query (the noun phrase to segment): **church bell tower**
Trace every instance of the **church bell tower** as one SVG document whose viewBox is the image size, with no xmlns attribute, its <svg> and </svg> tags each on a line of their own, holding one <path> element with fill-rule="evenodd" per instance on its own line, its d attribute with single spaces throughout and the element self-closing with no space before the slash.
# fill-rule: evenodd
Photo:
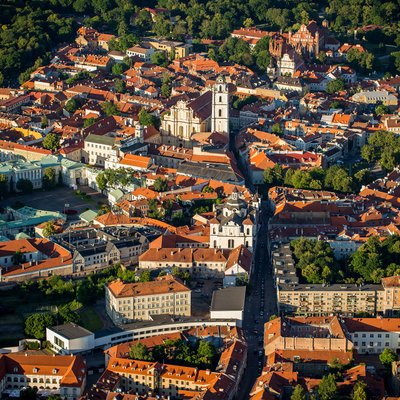
<svg viewBox="0 0 400 400">
<path fill-rule="evenodd" d="M 211 132 L 218 132 L 226 135 L 227 137 L 229 134 L 229 95 L 228 86 L 226 82 L 224 77 L 220 76 L 217 79 L 215 84 L 212 89 L 212 109 Z"/>
</svg>

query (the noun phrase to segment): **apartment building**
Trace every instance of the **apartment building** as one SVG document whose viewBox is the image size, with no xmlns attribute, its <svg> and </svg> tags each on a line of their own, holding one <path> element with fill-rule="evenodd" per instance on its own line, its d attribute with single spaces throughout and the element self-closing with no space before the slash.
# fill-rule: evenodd
<svg viewBox="0 0 400 400">
<path fill-rule="evenodd" d="M 106 288 L 106 311 L 115 324 L 131 322 L 137 320 L 150 320 L 152 315 L 169 314 L 180 316 L 191 316 L 191 290 L 178 280 L 171 275 L 167 275 L 150 282 L 123 283 L 121 280 L 112 281 Z"/>
<path fill-rule="evenodd" d="M 386 347 L 396 352 L 400 345 L 400 318 L 344 318 L 343 323 L 347 335 L 352 342 L 355 350 L 360 354 L 380 354 Z"/>
<path fill-rule="evenodd" d="M 299 283 L 299 279 L 292 254 L 289 244 L 285 244 L 272 250 L 272 261 L 277 293 L 278 313 L 305 315 L 319 315 L 319 316 L 336 314 L 347 315 L 351 316 L 362 310 L 374 315 L 378 312 L 384 312 L 390 308 L 385 300 L 385 291 L 382 285 L 378 284 L 357 285 L 353 284 L 317 284 Z"/>
<path fill-rule="evenodd" d="M 39 355 L 17 354 L 12 353 L 0 355 L 0 395 L 6 390 L 19 389 L 26 387 L 38 388 L 38 395 L 42 394 L 48 396 L 49 392 L 54 395 L 58 395 L 63 399 L 76 400 L 83 395 L 86 383 L 86 365 L 84 359 L 79 356 L 61 356 Z"/>
</svg>

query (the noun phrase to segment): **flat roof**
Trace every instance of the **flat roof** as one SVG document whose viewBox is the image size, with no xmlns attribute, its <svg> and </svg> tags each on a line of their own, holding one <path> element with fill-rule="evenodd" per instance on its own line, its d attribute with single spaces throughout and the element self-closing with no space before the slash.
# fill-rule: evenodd
<svg viewBox="0 0 400 400">
<path fill-rule="evenodd" d="M 213 292 L 211 304 L 211 311 L 223 311 L 244 310 L 245 303 L 246 287 L 244 286 L 238 286 L 236 287 L 230 287 L 217 290 Z"/>
<path fill-rule="evenodd" d="M 60 325 L 49 328 L 52 331 L 65 338 L 70 340 L 92 335 L 94 334 L 90 331 L 76 324 L 72 323 L 68 323 L 66 324 Z"/>
</svg>

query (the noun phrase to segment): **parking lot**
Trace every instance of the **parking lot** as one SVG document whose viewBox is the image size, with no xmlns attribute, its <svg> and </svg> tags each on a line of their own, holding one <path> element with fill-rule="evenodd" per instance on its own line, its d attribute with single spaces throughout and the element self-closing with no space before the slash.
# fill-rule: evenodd
<svg viewBox="0 0 400 400">
<path fill-rule="evenodd" d="M 68 208 L 77 211 L 78 214 L 89 208 L 95 210 L 99 209 L 99 202 L 104 203 L 108 200 L 104 195 L 86 186 L 80 186 L 80 191 L 88 194 L 91 197 L 85 197 L 76 195 L 74 190 L 64 187 L 56 188 L 52 190 L 41 190 L 35 191 L 29 194 L 16 194 L 0 200 L 0 207 L 13 206 L 17 203 L 43 210 L 63 212 L 65 209 L 65 205 L 68 204 Z"/>
<path fill-rule="evenodd" d="M 212 296 L 213 291 L 223 287 L 222 279 L 197 279 L 193 280 L 191 284 L 192 292 L 192 312 L 194 316 L 204 317 L 209 314 Z"/>
</svg>

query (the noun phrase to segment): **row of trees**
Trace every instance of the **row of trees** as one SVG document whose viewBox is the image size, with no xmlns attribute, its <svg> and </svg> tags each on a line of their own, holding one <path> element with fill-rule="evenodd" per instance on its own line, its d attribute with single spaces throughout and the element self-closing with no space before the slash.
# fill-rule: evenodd
<svg viewBox="0 0 400 400">
<path fill-rule="evenodd" d="M 213 366 L 217 352 L 214 346 L 209 342 L 205 340 L 200 340 L 192 344 L 191 342 L 180 340 L 182 339 L 173 340 L 167 339 L 163 344 L 154 346 L 150 351 L 143 343 L 139 342 L 131 346 L 129 353 L 130 358 L 137 360 L 152 361 L 157 361 L 163 363 L 175 364 L 194 367 L 205 368 L 210 368 Z"/>
<path fill-rule="evenodd" d="M 389 171 L 394 169 L 400 163 L 400 138 L 395 133 L 381 130 L 375 132 L 368 138 L 368 142 L 361 150 L 361 154 L 364 159 L 369 162 L 377 162 L 384 169 Z"/>
<path fill-rule="evenodd" d="M 378 237 L 372 237 L 364 244 L 351 256 L 349 266 L 351 271 L 361 277 L 364 282 L 380 283 L 382 277 L 389 276 L 400 275 L 400 237 L 396 235 L 391 235 L 383 241 L 380 241 Z"/>
<path fill-rule="evenodd" d="M 182 40 L 186 34 L 199 38 L 226 39 L 232 30 L 241 26 L 251 26 L 257 24 L 266 24 L 268 28 L 286 30 L 299 28 L 300 24 L 318 18 L 319 2 L 288 0 L 283 3 L 277 0 L 253 0 L 246 2 L 235 0 L 158 0 L 157 5 L 168 9 L 174 18 L 174 24 L 167 15 L 159 15 L 153 20 L 149 12 L 140 7 L 147 6 L 155 6 L 155 2 L 148 3 L 141 0 L 49 0 L 22 3 L 17 0 L 10 0 L 0 5 L 0 21 L 3 28 L 0 33 L 0 70 L 7 79 L 22 71 L 27 71 L 21 77 L 21 82 L 27 80 L 31 71 L 50 59 L 50 50 L 59 43 L 72 41 L 76 31 L 76 14 L 89 17 L 82 22 L 86 25 L 118 35 L 120 39 L 111 44 L 112 49 L 124 51 L 137 42 L 139 37 L 145 35 L 147 31 L 153 31 L 156 35 L 176 40 Z M 400 35 L 391 25 L 396 22 L 396 16 L 399 12 L 399 6 L 395 1 L 361 0 L 327 0 L 326 16 L 331 23 L 332 29 L 342 32 L 369 24 L 382 25 L 392 29 L 382 40 L 400 41 Z M 251 56 L 246 50 L 242 57 L 245 64 L 250 62 Z M 369 56 L 363 56 L 359 65 L 370 63 Z M 268 61 L 259 57 L 262 63 Z"/>
<path fill-rule="evenodd" d="M 316 396 L 309 397 L 303 387 L 299 384 L 295 387 L 290 399 L 293 400 L 306 400 L 309 398 L 317 398 L 320 400 L 335 400 L 341 398 L 338 391 L 336 380 L 337 379 L 334 374 L 327 374 L 329 375 L 324 375 L 316 390 L 317 391 Z M 355 384 L 351 393 L 350 400 L 367 400 L 368 396 L 366 383 L 360 381 Z"/>
<path fill-rule="evenodd" d="M 345 261 L 341 268 L 339 264 L 334 258 L 332 250 L 328 243 L 320 240 L 313 240 L 302 238 L 296 239 L 291 242 L 291 247 L 296 262 L 296 266 L 301 272 L 302 277 L 309 283 L 337 283 L 341 282 L 348 283 L 380 283 L 382 278 L 390 276 L 400 275 L 400 237 L 396 235 L 392 235 L 382 241 L 377 237 L 372 237 L 356 251 Z"/>
<path fill-rule="evenodd" d="M 312 189 L 317 190 L 324 189 L 347 193 L 353 192 L 358 184 L 363 184 L 368 177 L 363 173 L 354 175 L 355 180 L 349 175 L 347 170 L 336 165 L 330 167 L 326 169 L 318 168 L 314 168 L 307 170 L 296 170 L 289 168 L 285 169 L 279 164 L 275 164 L 275 167 L 264 169 L 264 183 L 269 187 L 279 185 L 292 186 L 299 189 Z"/>
</svg>

